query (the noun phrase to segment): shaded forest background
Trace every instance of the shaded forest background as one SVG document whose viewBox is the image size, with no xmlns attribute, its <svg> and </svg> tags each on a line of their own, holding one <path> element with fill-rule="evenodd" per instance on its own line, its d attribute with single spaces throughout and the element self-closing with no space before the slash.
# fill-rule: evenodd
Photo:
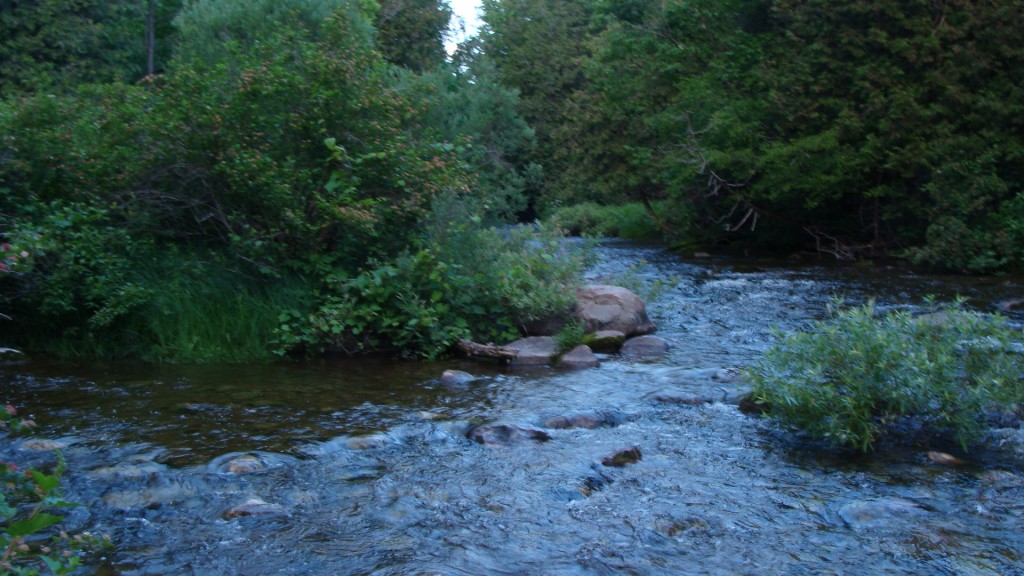
<svg viewBox="0 0 1024 576">
<path fill-rule="evenodd" d="M 569 214 L 585 205 L 632 213 L 665 240 L 685 249 L 811 251 L 847 260 L 895 255 L 932 268 L 985 273 L 1020 268 L 1024 257 L 1024 4 L 1015 1 L 761 0 L 646 1 L 484 0 L 482 32 L 449 55 L 443 49 L 452 9 L 437 0 L 147 0 L 0 1 L 0 308 L 11 320 L 0 323 L 2 342 L 68 356 L 122 356 L 178 360 L 237 360 L 328 351 L 399 350 L 412 355 L 437 356 L 462 336 L 487 341 L 513 336 L 523 322 L 561 310 L 584 261 L 561 250 L 553 230 L 509 230 L 508 223 Z"/>
</svg>

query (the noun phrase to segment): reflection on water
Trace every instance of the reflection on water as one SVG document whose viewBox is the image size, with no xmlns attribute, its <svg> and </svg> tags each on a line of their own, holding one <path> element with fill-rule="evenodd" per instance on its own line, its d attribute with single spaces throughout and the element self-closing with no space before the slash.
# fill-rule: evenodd
<svg viewBox="0 0 1024 576">
<path fill-rule="evenodd" d="M 774 339 L 772 328 L 794 329 L 823 316 L 830 298 L 841 295 L 853 303 L 875 297 L 883 308 L 916 305 L 924 294 L 965 295 L 981 310 L 1023 291 L 1014 280 L 917 277 L 895 269 L 789 268 L 717 261 L 684 262 L 655 248 L 610 242 L 591 278 L 607 277 L 643 259 L 638 277 L 679 279 L 648 306 L 662 336 L 674 345 L 666 358 L 641 363 L 605 356 L 601 368 L 576 372 L 542 369 L 525 373 L 469 362 L 412 363 L 386 359 L 332 359 L 273 366 L 175 366 L 36 363 L 4 366 L 0 375 L 3 396 L 35 413 L 43 437 L 57 441 L 70 462 L 69 496 L 88 505 L 68 522 L 111 534 L 118 546 L 100 562 L 106 574 L 1022 574 L 1024 476 L 1018 456 L 999 450 L 978 454 L 968 467 L 941 467 L 927 460 L 927 445 L 856 458 L 807 446 L 735 408 L 744 385 L 734 369 L 751 363 Z M 471 426 L 502 423 L 515 430 L 545 430 L 550 442 L 515 433 L 505 445 L 478 445 L 465 437 Z M 7 438 L 2 453 L 30 464 L 53 460 L 49 453 Z M 482 378 L 453 387 L 435 379 L 448 368 L 470 371 Z M 635 446 L 641 459 L 621 467 L 602 466 L 602 459 Z M 552 425 L 590 414 L 602 425 Z"/>
</svg>

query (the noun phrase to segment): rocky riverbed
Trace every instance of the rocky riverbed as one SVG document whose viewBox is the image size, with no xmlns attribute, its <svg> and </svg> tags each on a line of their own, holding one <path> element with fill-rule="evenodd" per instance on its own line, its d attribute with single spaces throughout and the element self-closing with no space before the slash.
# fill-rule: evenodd
<svg viewBox="0 0 1024 576">
<path fill-rule="evenodd" d="M 69 462 L 68 496 L 86 505 L 70 512 L 68 527 L 109 533 L 117 545 L 93 560 L 105 574 L 572 574 L 1023 574 L 1024 465 L 1019 420 L 995 430 L 990 447 L 956 455 L 962 462 L 942 464 L 928 454 L 954 451 L 947 445 L 891 445 L 863 458 L 810 444 L 739 407 L 745 388 L 741 371 L 775 340 L 774 328 L 791 331 L 825 315 L 830 298 L 843 296 L 852 304 L 875 298 L 882 309 L 917 306 L 928 293 L 947 299 L 961 293 L 978 309 L 992 310 L 1024 291 L 1015 279 L 938 278 L 880 266 L 867 268 L 680 258 L 657 248 L 615 242 L 604 244 L 590 282 L 626 285 L 648 299 L 648 314 L 669 346 L 660 357 L 598 352 L 600 366 L 583 370 L 545 366 L 512 368 L 470 361 L 416 363 L 378 359 L 331 359 L 276 366 L 163 366 L 14 362 L 0 368 L 0 391 L 41 423 L 38 439 L 0 441 L 3 457 L 45 466 L 58 446 Z M 470 377 L 443 379 L 444 370 L 462 371 Z"/>
</svg>

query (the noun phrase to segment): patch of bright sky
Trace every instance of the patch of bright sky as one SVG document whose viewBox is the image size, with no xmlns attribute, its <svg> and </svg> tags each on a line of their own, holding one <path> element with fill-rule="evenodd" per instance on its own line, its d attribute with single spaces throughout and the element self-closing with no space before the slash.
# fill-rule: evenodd
<svg viewBox="0 0 1024 576">
<path fill-rule="evenodd" d="M 476 34 L 481 23 L 478 12 L 480 8 L 480 0 L 449 0 L 449 4 L 454 12 L 451 29 L 452 31 L 451 37 L 446 40 L 446 48 L 449 54 L 454 51 L 458 43 Z M 462 31 L 459 26 L 459 18 L 464 24 L 465 32 Z"/>
</svg>

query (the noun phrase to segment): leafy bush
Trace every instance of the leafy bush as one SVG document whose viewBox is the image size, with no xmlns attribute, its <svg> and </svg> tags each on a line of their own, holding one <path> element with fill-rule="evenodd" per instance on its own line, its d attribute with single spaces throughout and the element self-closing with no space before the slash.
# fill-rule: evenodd
<svg viewBox="0 0 1024 576">
<path fill-rule="evenodd" d="M 750 370 L 755 399 L 783 424 L 794 426 L 835 444 L 869 451 L 882 435 L 900 421 L 913 418 L 931 432 L 951 433 L 964 448 L 980 436 L 982 411 L 991 403 L 1008 403 L 1024 401 L 1024 365 L 1019 342 L 1022 334 L 1010 328 L 1001 317 L 967 312 L 958 303 L 941 307 L 936 313 L 915 317 L 905 312 L 894 312 L 878 317 L 872 304 L 838 311 L 830 320 L 818 322 L 808 331 L 790 334 L 769 350 L 763 360 Z"/>
<path fill-rule="evenodd" d="M 661 232 L 641 203 L 630 203 L 612 206 L 605 206 L 590 202 L 557 208 L 549 220 L 556 226 L 566 230 L 572 235 L 591 236 L 618 237 L 632 239 L 656 239 L 661 237 Z"/>
<path fill-rule="evenodd" d="M 573 294 L 586 263 L 586 254 L 563 244 L 557 231 L 543 228 L 517 227 L 506 231 L 478 226 L 469 221 L 461 225 L 452 224 L 445 234 L 427 234 L 416 251 L 407 252 L 394 259 L 374 265 L 351 278 L 336 278 L 328 288 L 330 292 L 319 309 L 307 316 L 293 312 L 282 313 L 279 339 L 279 353 L 336 349 L 351 353 L 395 349 L 408 356 L 437 357 L 462 337 L 483 341 L 507 341 L 517 337 L 520 324 L 569 308 Z"/>
</svg>

